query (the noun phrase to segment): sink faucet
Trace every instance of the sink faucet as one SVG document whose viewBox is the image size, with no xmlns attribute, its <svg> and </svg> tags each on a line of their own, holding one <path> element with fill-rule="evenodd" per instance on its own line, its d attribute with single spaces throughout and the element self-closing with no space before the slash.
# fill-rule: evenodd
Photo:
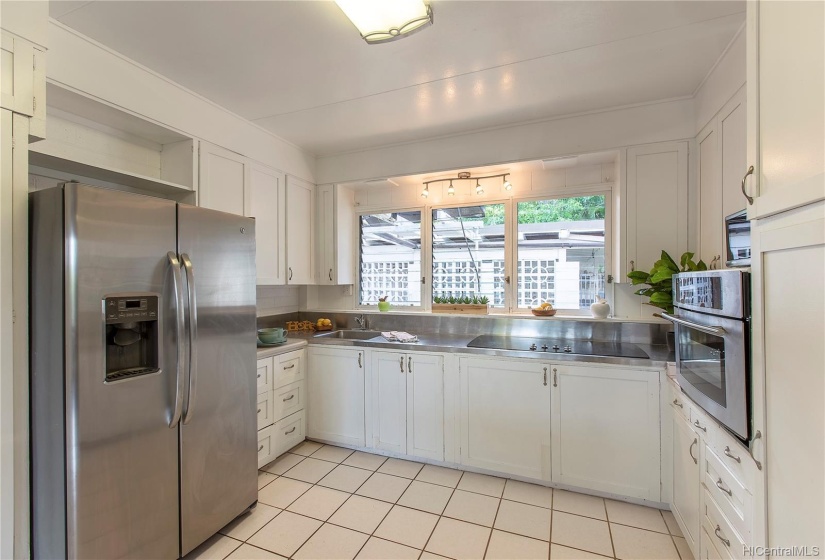
<svg viewBox="0 0 825 560">
<path fill-rule="evenodd" d="M 362 314 L 363 315 L 356 316 L 355 315 L 354 320 L 361 330 L 367 330 L 367 326 L 368 322 L 367 318 Z"/>
</svg>

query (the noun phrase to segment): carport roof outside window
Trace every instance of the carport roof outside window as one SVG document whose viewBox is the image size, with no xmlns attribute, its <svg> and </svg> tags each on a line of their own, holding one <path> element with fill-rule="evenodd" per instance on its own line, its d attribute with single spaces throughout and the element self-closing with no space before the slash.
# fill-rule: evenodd
<svg viewBox="0 0 825 560">
<path fill-rule="evenodd" d="M 335 0 L 338 6 L 353 23 L 359 31 L 363 39 L 368 43 L 380 43 L 396 40 L 433 23 L 433 9 L 422 0 Z"/>
</svg>

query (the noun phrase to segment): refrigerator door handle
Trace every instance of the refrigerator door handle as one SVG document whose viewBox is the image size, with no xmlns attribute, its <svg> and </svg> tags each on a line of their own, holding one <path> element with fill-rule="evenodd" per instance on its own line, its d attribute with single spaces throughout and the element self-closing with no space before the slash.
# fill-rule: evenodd
<svg viewBox="0 0 825 560">
<path fill-rule="evenodd" d="M 197 317 L 196 290 L 193 266 L 188 254 L 182 253 L 181 258 L 187 281 L 188 306 L 189 314 L 189 349 L 188 372 L 189 385 L 183 413 L 183 423 L 186 424 L 190 422 L 193 416 L 194 404 L 196 391 L 197 355 L 197 343 L 198 335 L 197 328 L 198 322 Z"/>
<path fill-rule="evenodd" d="M 175 304 L 175 314 L 177 353 L 175 370 L 176 378 L 176 390 L 174 407 L 171 419 L 169 423 L 169 428 L 176 428 L 180 423 L 183 399 L 184 388 L 183 363 L 185 359 L 184 333 L 185 329 L 183 311 L 182 278 L 181 269 L 181 265 L 175 253 L 171 251 L 167 253 L 168 261 L 172 269 Z"/>
</svg>

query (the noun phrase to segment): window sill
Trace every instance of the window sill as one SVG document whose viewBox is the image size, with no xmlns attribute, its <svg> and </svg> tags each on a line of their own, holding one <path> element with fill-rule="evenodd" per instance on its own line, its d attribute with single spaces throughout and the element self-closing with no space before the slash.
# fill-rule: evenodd
<svg viewBox="0 0 825 560">
<path fill-rule="evenodd" d="M 364 307 L 353 309 L 336 309 L 320 308 L 303 310 L 310 312 L 363 314 L 362 313 L 376 314 L 380 313 L 398 315 L 413 315 L 418 316 L 425 315 L 441 317 L 455 317 L 493 319 L 521 319 L 546 321 L 553 320 L 600 322 L 629 323 L 665 324 L 671 324 L 667 320 L 651 317 L 628 318 L 614 317 L 603 319 L 597 319 L 587 315 L 564 315 L 561 311 L 552 317 L 538 317 L 528 313 L 494 313 L 482 314 L 448 313 L 434 312 L 417 309 L 394 308 L 386 312 L 380 312 L 374 307 Z"/>
</svg>

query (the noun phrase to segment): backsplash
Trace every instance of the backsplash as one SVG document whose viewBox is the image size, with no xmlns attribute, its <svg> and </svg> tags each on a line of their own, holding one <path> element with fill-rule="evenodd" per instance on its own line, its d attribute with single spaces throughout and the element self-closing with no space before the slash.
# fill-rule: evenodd
<svg viewBox="0 0 825 560">
<path fill-rule="evenodd" d="M 299 286 L 257 286 L 257 316 L 261 317 L 300 311 L 301 302 L 304 298 L 301 291 L 306 289 Z"/>
</svg>

